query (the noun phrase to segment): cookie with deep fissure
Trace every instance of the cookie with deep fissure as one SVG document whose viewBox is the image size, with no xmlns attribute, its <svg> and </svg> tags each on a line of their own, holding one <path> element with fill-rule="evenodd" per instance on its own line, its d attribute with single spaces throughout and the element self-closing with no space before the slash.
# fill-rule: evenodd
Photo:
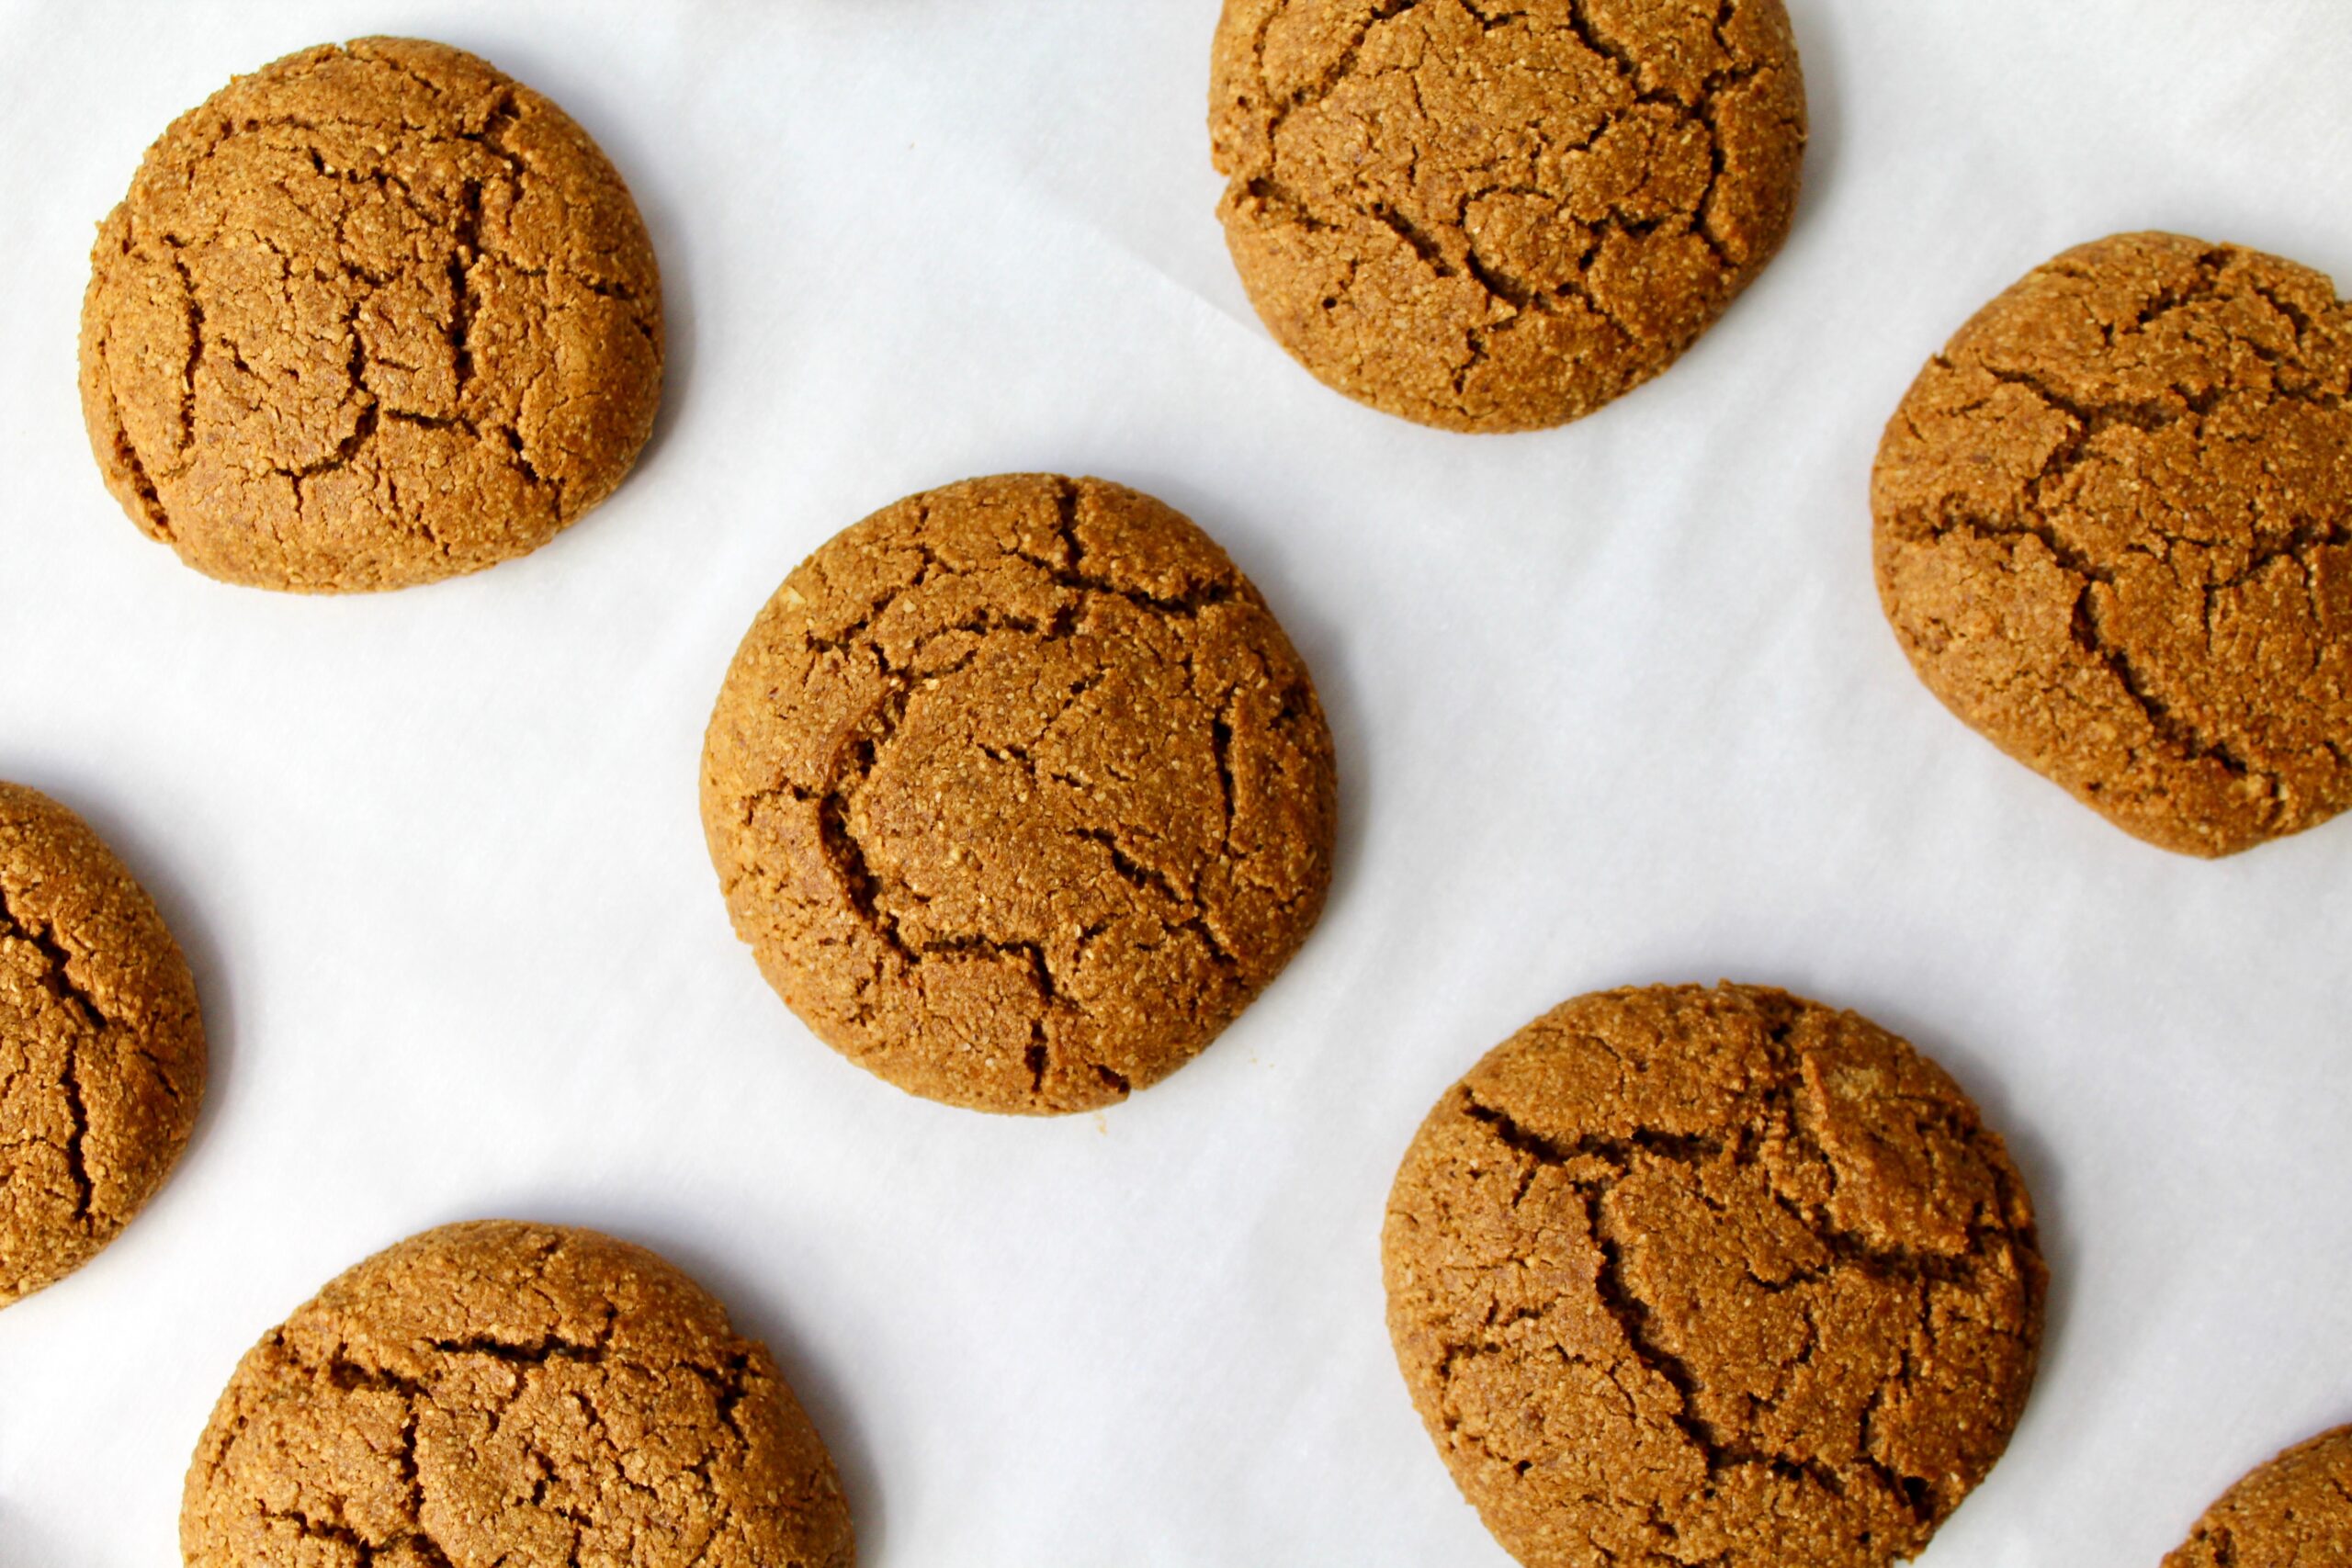
<svg viewBox="0 0 2352 1568">
<path fill-rule="evenodd" d="M 1922 371 L 1887 427 L 1873 478 L 1877 578 L 1886 613 L 1920 678 L 1961 719 L 2131 833 L 2184 854 L 2223 855 L 2312 827 L 2352 805 L 2352 311 L 2324 276 L 2274 256 L 2170 234 L 2137 232 L 2083 245 L 2038 268 L 1980 311 Z"/>
<path fill-rule="evenodd" d="M 1660 372 L 1690 346 L 1778 252 L 1792 221 L 1806 136 L 1805 90 L 1782 0 L 1521 0 L 1509 6 L 1442 0 L 1227 0 L 1213 48 L 1210 127 L 1216 167 L 1228 181 L 1219 209 L 1232 256 L 1257 310 L 1278 342 L 1324 382 L 1374 408 L 1427 424 L 1465 431 L 1526 430 L 1580 418 Z"/>
<path fill-rule="evenodd" d="M 660 396 L 663 338 L 658 273 L 645 226 L 623 181 L 590 137 L 549 100 L 463 51 L 423 40 L 379 38 L 303 51 L 240 78 L 174 123 L 147 152 L 126 197 L 100 227 L 82 320 L 80 383 L 86 426 L 106 482 L 136 525 L 202 571 L 232 582 L 317 593 L 392 589 L 475 570 L 537 548 L 616 488 L 650 433 Z"/>
<path fill-rule="evenodd" d="M 1099 480 L 1029 475 L 974 480 L 904 500 L 845 531 L 793 571 L 743 638 L 708 726 L 702 776 L 703 823 L 735 925 L 775 989 L 817 1034 L 851 1059 L 912 1093 L 989 1111 L 1050 1113 L 1102 1107 L 1161 1078 L 1204 1047 L 1284 966 L 1319 915 L 1330 874 L 1336 808 L 1332 743 L 1309 672 L 1257 591 L 1193 522 L 1150 497 Z"/>
<path fill-rule="evenodd" d="M 240 1361 L 197 1448 L 184 1490 L 180 1544 L 188 1568 L 294 1568 L 298 1565 L 608 1564 L 615 1568 L 851 1568 L 855 1555 L 851 1519 L 830 1454 L 763 1346 L 735 1332 L 718 1303 L 658 1255 L 589 1230 L 503 1222 L 449 1224 L 399 1244 L 349 1269 L 260 1340 Z"/>
<path fill-rule="evenodd" d="M 0 1307 L 40 1289 L 84 1264 L 109 1242 L 161 1187 L 184 1150 L 206 1087 L 207 1047 L 193 980 L 180 950 L 150 898 L 107 846 L 76 815 L 37 791 L 0 782 Z"/>
<path fill-rule="evenodd" d="M 1727 985 L 1614 990 L 1565 1003 L 1492 1051 L 1438 1102 L 1416 1134 L 1393 1186 L 1382 1243 L 1391 1334 L 1413 1402 L 1456 1481 L 1500 1543 L 1532 1568 L 1701 1561 L 1728 1568 L 1876 1568 L 1917 1552 L 1990 1469 L 2020 1415 L 2035 1367 L 2045 1285 L 2029 1196 L 2000 1140 L 1946 1074 L 1904 1042 L 1863 1019 L 1774 990 Z"/>
</svg>

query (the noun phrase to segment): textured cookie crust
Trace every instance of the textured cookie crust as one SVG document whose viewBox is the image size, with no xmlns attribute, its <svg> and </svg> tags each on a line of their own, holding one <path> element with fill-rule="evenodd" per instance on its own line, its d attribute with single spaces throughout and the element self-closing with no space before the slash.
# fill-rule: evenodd
<svg viewBox="0 0 2352 1568">
<path fill-rule="evenodd" d="M 736 927 L 786 1003 L 830 1045 L 902 1089 L 950 1103 L 1007 1112 L 1062 1113 L 1108 1104 L 1164 1077 L 1204 1047 L 1286 964 L 1319 915 L 1330 872 L 1336 811 L 1332 743 L 1308 672 L 1253 586 L 1191 521 L 1151 498 L 1101 481 L 1032 475 L 972 480 L 899 502 L 841 534 L 792 573 L 744 637 L 709 725 L 702 780 L 704 826 Z"/>
<path fill-rule="evenodd" d="M 1868 1021 L 1771 990 L 1728 986 L 1621 990 L 1566 1003 L 1492 1052 L 1436 1105 L 1404 1158 L 1383 1235 L 1391 1333 L 1414 1401 L 1455 1479 L 1503 1546 L 1535 1568 L 1695 1564 L 1870 1568 L 1914 1554 L 1995 1462 L 2020 1413 L 2034 1369 L 2045 1283 L 2028 1196 L 1998 1138 L 1939 1068 Z"/>
<path fill-rule="evenodd" d="M 235 583 L 320 592 L 392 589 L 478 570 L 537 547 L 612 492 L 650 433 L 661 391 L 662 329 L 656 263 L 639 215 L 621 179 L 586 134 L 549 101 L 464 52 L 423 40 L 370 39 L 300 52 L 239 79 L 177 120 L 148 152 L 125 199 L 100 227 L 82 321 L 81 389 L 86 425 L 107 485 L 135 523 L 201 571 Z"/>
<path fill-rule="evenodd" d="M 2352 804 L 2352 313 L 2324 276 L 2268 255 L 2172 235 L 2120 235 L 2074 250 L 2036 270 L 1982 310 L 1922 372 L 1887 428 L 1873 482 L 1878 582 L 1887 615 L 1925 683 L 1962 719 L 2135 836 L 2185 854 L 2224 855 L 2314 825 Z"/>
<path fill-rule="evenodd" d="M 2165 1568 L 2318 1568 L 2352 1562 L 2352 1427 L 2341 1427 L 2292 1448 L 2249 1473 L 2223 1495 L 2199 1522 L 2187 1541 L 2165 1559 Z"/>
<path fill-rule="evenodd" d="M 1464 431 L 1516 431 L 1582 417 L 1667 367 L 1710 325 L 1781 246 L 1794 211 L 1806 132 L 1804 83 L 1782 0 L 1227 0 L 1213 51 L 1210 128 L 1216 167 L 1229 182 L 1219 209 L 1232 254 L 1255 307 L 1277 340 L 1325 383 L 1377 409 L 1427 424 Z"/>
<path fill-rule="evenodd" d="M 851 1520 L 829 1455 L 763 1346 L 734 1335 L 720 1306 L 656 1255 L 593 1232 L 495 1221 L 446 1226 L 401 1243 L 345 1272 L 246 1354 L 216 1407 L 187 1475 L 181 1521 L 182 1553 L 189 1568 L 431 1568 L 597 1563 L 618 1568 L 845 1568 L 855 1560 Z"/>
<path fill-rule="evenodd" d="M 29 1294 L 77 1268 L 110 1241 L 161 1186 L 187 1142 L 202 1098 L 207 1045 L 195 989 L 180 951 L 151 901 L 114 854 L 76 816 L 36 791 L 0 782 L 0 1307 Z"/>
</svg>

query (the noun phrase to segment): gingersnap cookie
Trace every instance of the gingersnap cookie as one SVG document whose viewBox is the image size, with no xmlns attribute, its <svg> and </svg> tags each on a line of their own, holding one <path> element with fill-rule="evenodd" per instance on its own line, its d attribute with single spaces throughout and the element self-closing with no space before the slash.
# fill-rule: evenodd
<svg viewBox="0 0 2352 1568">
<path fill-rule="evenodd" d="M 621 178 L 585 132 L 548 100 L 465 52 L 428 41 L 377 38 L 303 51 L 237 80 L 173 124 L 147 153 L 124 200 L 101 226 L 83 313 L 80 380 L 85 422 L 107 484 L 136 524 L 202 572 L 233 582 L 302 592 L 397 589 L 481 569 L 541 546 L 616 489 L 650 434 L 661 391 L 662 333 L 658 271 L 643 222 Z"/>
<path fill-rule="evenodd" d="M 1333 747 L 1309 673 L 1254 587 L 1193 522 L 1154 499 L 1102 480 L 1028 475 L 971 480 L 899 502 L 831 539 L 792 573 L 743 638 L 709 723 L 702 775 L 703 823 L 736 928 L 786 1004 L 829 1045 L 905 1090 L 951 1103 L 998 1111 L 1055 1113 L 1102 1107 L 1161 1078 L 1204 1048 L 1283 966 L 1318 918 L 1330 875 L 1335 820 Z"/>
<path fill-rule="evenodd" d="M 710 1568 L 847 1568 L 855 1556 L 850 1516 L 829 1454 L 763 1345 L 734 1334 L 720 1305 L 656 1254 L 592 1231 L 502 1221 L 447 1225 L 404 1241 L 345 1271 L 245 1354 L 217 1405 L 187 1473 L 181 1519 L 181 1551 L 189 1568 L 274 1568 L 301 1564 L 704 1564 Z"/>
<path fill-rule="evenodd" d="M 1579 419 L 1666 368 L 1707 329 L 1779 250 L 1792 223 L 1807 132 L 1799 57 L 1781 0 L 1526 0 L 1507 7 L 1452 0 L 1226 0 L 1213 51 L 1210 124 L 1216 168 L 1229 180 L 1218 210 L 1245 288 L 1275 339 L 1324 383 L 1374 407 L 1422 423 L 1462 431 L 1522 431 Z"/>
<path fill-rule="evenodd" d="M 2199 1521 L 2187 1541 L 2165 1559 L 2165 1568 L 2305 1568 L 2352 1562 L 2352 1427 L 2336 1428 L 2289 1450 L 2253 1471 L 2227 1491 Z"/>
<path fill-rule="evenodd" d="M 1963 721 L 2131 833 L 2182 853 L 2220 856 L 2316 825 L 2352 803 L 2352 312 L 2323 275 L 2268 255 L 2174 235 L 2142 232 L 2083 245 L 2033 272 L 1979 312 L 1918 377 L 1886 431 L 1872 483 L 1878 583 L 1887 615 L 1924 682 Z"/>
<path fill-rule="evenodd" d="M 1533 1568 L 1622 1562 L 1873 1568 L 1916 1553 L 1994 1464 L 2020 1414 L 2035 1366 L 2045 1282 L 2030 1200 L 2000 1141 L 1950 1077 L 1909 1045 L 1863 1019 L 1770 989 L 1726 985 L 1612 990 L 1567 1002 L 1494 1049 L 1436 1105 L 1408 1151 L 1391 1196 L 1382 1243 L 1391 1335 L 1415 1404 L 1459 1485 L 1504 1548 Z"/>
<path fill-rule="evenodd" d="M 163 1185 L 188 1139 L 205 1088 L 206 1042 L 193 981 L 181 953 L 152 902 L 117 857 L 75 814 L 30 788 L 0 782 L 0 1307 L 63 1278 L 105 1247 Z"/>
</svg>

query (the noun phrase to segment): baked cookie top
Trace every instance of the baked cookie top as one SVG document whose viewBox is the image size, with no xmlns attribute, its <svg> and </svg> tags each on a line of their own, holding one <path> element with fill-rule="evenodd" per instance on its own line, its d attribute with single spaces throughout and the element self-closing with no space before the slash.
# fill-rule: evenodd
<svg viewBox="0 0 2352 1568">
<path fill-rule="evenodd" d="M 110 850 L 75 814 L 32 789 L 0 782 L 0 1307 L 50 1284 L 86 1261 L 113 1238 L 163 1183 L 187 1142 L 205 1088 L 206 1042 L 193 982 L 179 949 L 150 899 Z"/>
<path fill-rule="evenodd" d="M 2165 1559 L 2165 1568 L 2310 1568 L 2352 1561 L 2352 1427 L 2335 1428 L 2289 1450 L 2250 1472 L 2227 1491 L 2199 1521 L 2187 1541 Z"/>
<path fill-rule="evenodd" d="M 1968 724 L 2130 832 L 2171 851 L 2221 856 L 2312 826 L 2352 804 L 2352 313 L 2324 276 L 2273 256 L 2174 235 L 2139 232 L 2084 245 L 2037 269 L 1979 312 L 1921 374 L 1887 427 L 1873 481 L 1878 582 L 1886 613 L 1924 682 Z"/>
<path fill-rule="evenodd" d="M 703 822 L 736 928 L 786 1001 L 828 1044 L 904 1089 L 952 1103 L 998 1111 L 1063 1112 L 1106 1105 L 1166 1076 L 1204 1046 L 1285 964 L 1320 913 L 1330 874 L 1336 809 L 1332 744 L 1308 671 L 1255 589 L 1193 523 L 1154 499 L 1101 480 L 1028 475 L 972 480 L 901 501 L 839 535 L 793 571 L 743 638 L 709 724 L 702 776 Z"/>
<path fill-rule="evenodd" d="M 1242 282 L 1274 337 L 1325 383 L 1377 409 L 1430 425 L 1465 431 L 1521 431 L 1580 418 L 1657 373 L 1683 353 L 1778 251 L 1792 223 L 1806 135 L 1804 91 L 1793 37 L 1781 0 L 1226 0 L 1213 51 L 1210 128 L 1216 168 L 1229 180 L 1219 210 Z"/>
<path fill-rule="evenodd" d="M 694 1562 L 715 1568 L 847 1568 L 855 1557 L 850 1517 L 829 1455 L 763 1346 L 734 1334 L 720 1306 L 655 1254 L 590 1231 L 498 1221 L 446 1226 L 406 1240 L 347 1270 L 260 1341 L 240 1362 L 197 1449 L 185 1489 L 180 1540 L 188 1568 L 254 1568 L 348 1562 L 411 1565 L 595 1562 L 642 1568 Z"/>
<path fill-rule="evenodd" d="M 660 394 L 663 346 L 659 280 L 649 238 L 627 187 L 592 140 L 556 106 L 467 53 L 428 41 L 369 39 L 299 52 L 237 80 L 174 123 L 146 154 L 125 199 L 100 227 L 81 327 L 81 390 L 87 430 L 108 486 L 136 524 L 202 571 L 232 582 L 309 592 L 392 589 L 475 570 L 537 547 L 616 487 L 650 433 Z"/>
<path fill-rule="evenodd" d="M 2020 1414 L 2035 1365 L 2045 1281 L 2028 1195 L 2000 1141 L 1941 1069 L 1868 1021 L 1772 990 L 1730 986 L 1607 991 L 1564 1004 L 1489 1053 L 1430 1113 L 1402 1162 L 1382 1238 L 1391 1333 L 1413 1401 L 1457 1482 L 1506 1550 L 1536 1568 L 1661 1562 L 1871 1568 L 1916 1553 L 1996 1460 Z"/>
</svg>

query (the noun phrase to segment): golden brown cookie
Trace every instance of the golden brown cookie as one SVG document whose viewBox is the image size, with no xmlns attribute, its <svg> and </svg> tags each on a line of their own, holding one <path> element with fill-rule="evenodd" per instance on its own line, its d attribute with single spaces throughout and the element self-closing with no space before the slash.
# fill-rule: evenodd
<svg viewBox="0 0 2352 1568">
<path fill-rule="evenodd" d="M 1382 411 L 1449 430 L 1511 432 L 1583 417 L 1664 369 L 1688 348 L 1777 253 L 1791 226 L 1806 136 L 1804 90 L 1783 0 L 1225 0 L 1213 52 L 1210 126 L 1216 167 L 1229 180 L 1219 211 L 1242 282 L 1274 337 L 1325 383 Z"/>
<path fill-rule="evenodd" d="M 82 321 L 81 389 L 86 426 L 108 486 L 136 524 L 202 571 L 234 583 L 320 592 L 392 589 L 476 570 L 537 547 L 614 491 L 650 433 L 661 390 L 662 334 L 658 274 L 647 232 L 624 183 L 586 133 L 548 100 L 458 50 L 413 39 L 368 39 L 304 51 L 237 80 L 174 123 L 147 153 L 126 197 L 100 228 Z"/>
<path fill-rule="evenodd" d="M 1383 1247 L 1392 1337 L 1413 1399 L 1456 1481 L 1505 1549 L 1533 1568 L 1582 1568 L 1603 1562 L 1871 1568 L 1915 1554 L 1995 1462 L 2019 1416 L 2034 1370 L 2045 1282 L 2029 1198 L 1999 1140 L 1942 1070 L 1867 1020 L 1769 989 L 1728 986 L 1614 990 L 1567 1002 L 1495 1049 L 1435 1106 L 1405 1157 L 1390 1200 Z"/>
<path fill-rule="evenodd" d="M 1000 1111 L 1057 1113 L 1103 1106 L 1159 1079 L 1203 1049 L 1286 964 L 1319 915 L 1330 874 L 1336 811 L 1332 743 L 1308 672 L 1255 589 L 1194 524 L 1152 498 L 1099 480 L 1029 475 L 972 480 L 899 502 L 834 537 L 792 573 L 743 638 L 709 725 L 702 776 L 703 822 L 736 928 L 783 998 L 829 1045 L 904 1089 L 951 1103 Z"/>
<path fill-rule="evenodd" d="M 1886 431 L 1873 483 L 1878 582 L 1886 612 L 1922 680 L 1962 720 L 2127 830 L 2166 850 L 2223 855 L 2315 825 L 2352 804 L 2352 312 L 2324 276 L 2268 255 L 2174 235 L 2142 232 L 2083 245 L 2033 272 L 1979 312 L 1918 377 Z"/>
<path fill-rule="evenodd" d="M 2165 1568 L 2324 1568 L 2352 1562 L 2352 1426 L 2332 1430 L 2285 1451 L 2246 1475 L 2213 1504 L 2183 1545 L 2165 1558 Z"/>
<path fill-rule="evenodd" d="M 448 1225 L 406 1240 L 347 1270 L 245 1354 L 217 1405 L 187 1474 L 181 1520 L 182 1553 L 190 1568 L 440 1568 L 451 1565 L 599 1563 L 617 1568 L 848 1568 L 855 1555 L 849 1513 L 828 1452 L 763 1346 L 734 1334 L 720 1305 L 657 1255 L 591 1231 L 501 1222 Z"/>
<path fill-rule="evenodd" d="M 205 1088 L 206 1042 L 193 982 L 180 951 L 150 899 L 114 854 L 76 815 L 32 789 L 0 782 L 0 1307 L 50 1284 L 86 1261 L 116 1235 L 163 1184 L 188 1139 Z"/>
</svg>

